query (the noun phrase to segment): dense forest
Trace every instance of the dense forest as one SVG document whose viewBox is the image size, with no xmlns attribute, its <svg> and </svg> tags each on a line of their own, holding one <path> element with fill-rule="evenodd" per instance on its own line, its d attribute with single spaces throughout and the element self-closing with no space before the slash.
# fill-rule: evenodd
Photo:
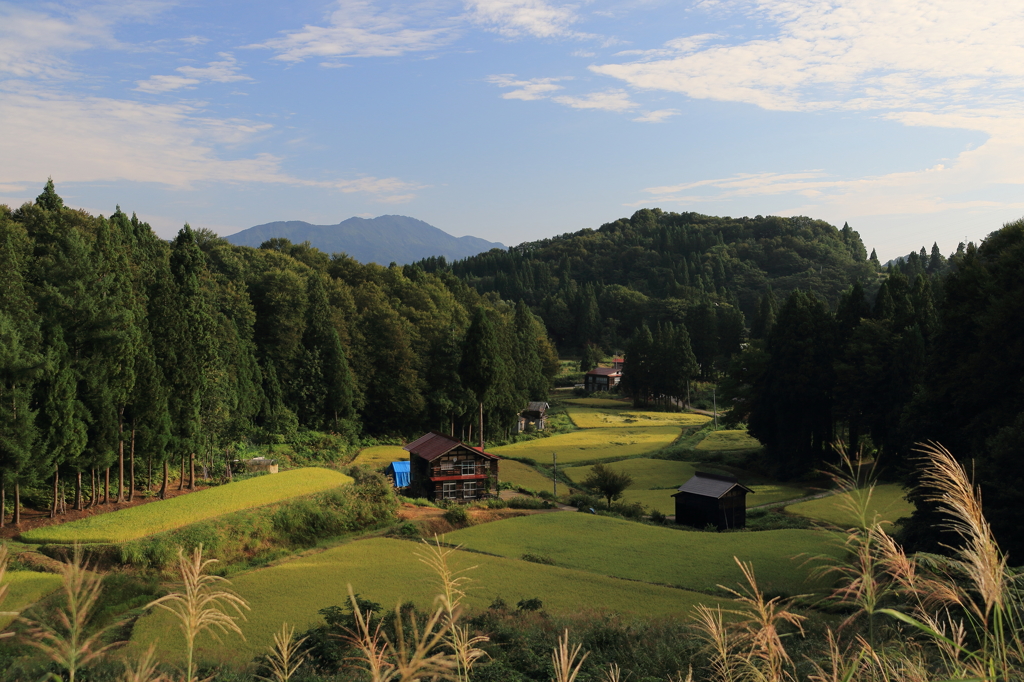
<svg viewBox="0 0 1024 682">
<path fill-rule="evenodd" d="M 522 304 L 510 304 L 493 295 L 483 296 L 449 273 L 429 274 L 414 266 L 386 268 L 275 239 L 257 249 L 232 245 L 210 232 L 185 226 L 170 243 L 158 238 L 146 223 L 117 209 L 109 218 L 68 209 L 50 181 L 35 202 L 14 210 L 0 205 L 0 495 L 13 495 L 14 522 L 18 523 L 24 486 L 52 486 L 52 514 L 62 507 L 66 482 L 73 482 L 74 507 L 132 496 L 143 469 L 151 476 L 154 467 L 166 487 L 170 467 L 179 469 L 181 485 L 194 483 L 196 460 L 225 469 L 213 452 L 229 454 L 233 441 L 284 442 L 299 430 L 330 431 L 353 445 L 361 438 L 416 435 L 431 428 L 479 439 L 481 421 L 489 436 L 504 436 L 527 400 L 544 398 L 559 362 L 542 323 Z"/>
</svg>

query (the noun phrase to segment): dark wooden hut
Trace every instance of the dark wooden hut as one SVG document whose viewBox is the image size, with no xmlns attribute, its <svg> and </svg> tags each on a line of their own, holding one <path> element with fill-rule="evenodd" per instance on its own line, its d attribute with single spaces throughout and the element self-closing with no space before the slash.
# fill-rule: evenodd
<svg viewBox="0 0 1024 682">
<path fill-rule="evenodd" d="M 531 401 L 524 410 L 520 412 L 516 431 L 520 433 L 526 430 L 527 425 L 532 424 L 537 430 L 544 431 L 546 423 L 546 413 L 549 408 L 549 403 L 538 401 Z"/>
<path fill-rule="evenodd" d="M 499 458 L 480 449 L 463 443 L 449 436 L 435 432 L 431 432 L 402 447 L 410 453 L 410 486 L 417 496 L 422 496 L 432 501 L 451 500 L 463 502 L 494 496 L 497 492 Z"/>
<path fill-rule="evenodd" d="M 724 475 L 696 472 L 696 474 L 675 492 L 676 523 L 702 528 L 710 524 L 715 526 L 720 530 L 745 527 L 746 494 L 754 491 L 739 483 L 735 477 Z"/>
</svg>

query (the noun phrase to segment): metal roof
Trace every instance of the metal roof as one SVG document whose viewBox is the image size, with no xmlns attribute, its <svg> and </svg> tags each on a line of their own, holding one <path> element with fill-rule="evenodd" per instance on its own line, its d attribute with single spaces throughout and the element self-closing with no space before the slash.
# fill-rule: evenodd
<svg viewBox="0 0 1024 682">
<path fill-rule="evenodd" d="M 680 493 L 687 493 L 719 499 L 734 488 L 738 487 L 749 493 L 754 491 L 739 483 L 735 477 L 700 472 L 696 472 L 694 476 L 679 488 L 674 496 Z"/>
<path fill-rule="evenodd" d="M 549 408 L 549 403 L 545 402 L 532 401 L 529 402 L 525 411 L 534 412 L 543 412 Z"/>
<path fill-rule="evenodd" d="M 589 375 L 608 376 L 622 373 L 622 369 L 614 368 L 597 367 L 586 373 Z"/>
<path fill-rule="evenodd" d="M 491 459 L 498 459 L 497 456 L 487 453 L 476 447 L 467 445 L 451 437 L 435 432 L 430 432 L 403 447 L 403 449 L 415 454 L 427 461 L 432 461 L 438 457 L 443 455 L 460 446 Z"/>
</svg>

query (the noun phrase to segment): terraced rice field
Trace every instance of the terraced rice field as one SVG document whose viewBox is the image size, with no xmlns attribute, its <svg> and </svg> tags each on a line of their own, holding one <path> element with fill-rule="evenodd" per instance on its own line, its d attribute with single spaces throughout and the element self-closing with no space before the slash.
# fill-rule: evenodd
<svg viewBox="0 0 1024 682">
<path fill-rule="evenodd" d="M 786 511 L 829 523 L 844 529 L 861 526 L 861 521 L 850 508 L 852 501 L 849 494 L 835 495 L 786 506 Z M 902 517 L 912 514 L 915 507 L 904 498 L 904 492 L 898 484 L 883 484 L 875 487 L 868 506 L 868 522 L 877 515 L 879 520 L 893 522 Z M 856 496 L 863 495 L 862 490 L 852 494 Z"/>
<path fill-rule="evenodd" d="M 233 580 L 232 589 L 249 601 L 251 608 L 242 626 L 245 641 L 233 634 L 224 635 L 220 644 L 208 637 L 199 638 L 198 654 L 201 661 L 245 663 L 266 649 L 283 621 L 294 625 L 298 633 L 320 622 L 317 609 L 348 603 L 347 584 L 361 596 L 391 608 L 400 602 L 413 601 L 421 608 L 430 608 L 437 591 L 437 579 L 415 556 L 426 549 L 418 543 L 386 538 L 377 538 L 358 541 L 239 575 Z M 627 581 L 590 572 L 520 561 L 521 549 L 510 559 L 459 551 L 453 564 L 458 568 L 474 567 L 466 605 L 472 608 L 486 608 L 498 595 L 512 605 L 524 598 L 540 598 L 546 610 L 553 613 L 575 613 L 589 609 L 653 616 L 684 615 L 699 603 L 729 603 L 718 598 L 669 587 Z M 161 660 L 175 661 L 181 657 L 183 639 L 167 614 L 161 611 L 143 616 L 134 627 L 131 648 L 139 652 L 157 639 Z M 565 512 L 542 516 L 574 516 Z"/>
<path fill-rule="evenodd" d="M 631 408 L 631 403 L 628 401 L 603 398 L 577 398 L 575 399 L 568 399 L 563 402 L 575 405 L 579 405 L 591 407 L 606 408 L 614 408 L 627 409 Z"/>
<path fill-rule="evenodd" d="M 30 571 L 11 571 L 6 573 L 5 578 L 8 588 L 6 599 L 0 605 L 0 611 L 9 612 L 19 612 L 59 588 L 62 581 L 61 577 L 55 574 Z M 4 629 L 13 622 L 15 616 L 0 616 L 0 630 Z"/>
<path fill-rule="evenodd" d="M 655 412 L 639 411 L 629 409 L 621 410 L 597 409 L 590 407 L 569 407 L 565 410 L 576 426 L 582 429 L 600 428 L 648 426 L 662 426 L 671 425 L 683 427 L 698 427 L 707 423 L 711 418 L 704 415 L 688 413 Z"/>
<path fill-rule="evenodd" d="M 625 458 L 653 452 L 669 445 L 681 435 L 681 428 L 669 426 L 642 427 L 589 429 L 493 448 L 489 452 L 506 457 L 529 458 L 539 462 L 550 462 L 552 452 L 556 452 L 559 465 L 616 458 Z"/>
<path fill-rule="evenodd" d="M 754 449 L 762 447 L 760 442 L 751 436 L 744 430 L 719 430 L 711 433 L 696 445 L 696 449 L 710 451 L 725 451 Z"/>
<path fill-rule="evenodd" d="M 534 491 L 552 490 L 552 480 L 537 471 L 534 467 L 512 460 L 502 460 L 499 464 L 499 481 L 512 483 L 513 485 Z"/>
<path fill-rule="evenodd" d="M 400 446 L 390 445 L 382 445 L 368 447 L 360 450 L 351 464 L 356 464 L 369 466 L 375 469 L 380 469 L 385 467 L 393 461 L 409 461 L 409 452 L 405 450 Z"/>
<path fill-rule="evenodd" d="M 718 533 L 690 532 L 581 513 L 563 512 L 520 517 L 467 528 L 449 534 L 446 539 L 470 549 L 511 557 L 529 553 L 550 558 L 556 565 L 633 580 L 670 585 L 701 591 L 714 591 L 719 584 L 733 587 L 743 578 L 732 557 L 753 562 L 759 585 L 768 592 L 803 593 L 824 587 L 823 583 L 809 581 L 810 565 L 803 562 L 810 556 L 825 554 L 838 558 L 842 554 L 837 535 L 817 530 L 788 530 Z"/>
<path fill-rule="evenodd" d="M 122 543 L 237 511 L 267 505 L 295 497 L 308 495 L 352 483 L 352 478 L 333 470 L 311 467 L 257 477 L 159 501 L 54 526 L 37 528 L 21 534 L 19 539 L 32 543 Z"/>
</svg>

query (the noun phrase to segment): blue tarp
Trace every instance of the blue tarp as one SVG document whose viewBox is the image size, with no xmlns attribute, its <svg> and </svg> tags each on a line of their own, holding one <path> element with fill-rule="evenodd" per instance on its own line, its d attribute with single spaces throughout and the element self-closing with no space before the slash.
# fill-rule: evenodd
<svg viewBox="0 0 1024 682">
<path fill-rule="evenodd" d="M 408 487 L 410 484 L 411 473 L 410 462 L 405 461 L 390 463 L 387 470 L 389 475 L 393 476 L 394 486 L 399 488 Z"/>
</svg>

